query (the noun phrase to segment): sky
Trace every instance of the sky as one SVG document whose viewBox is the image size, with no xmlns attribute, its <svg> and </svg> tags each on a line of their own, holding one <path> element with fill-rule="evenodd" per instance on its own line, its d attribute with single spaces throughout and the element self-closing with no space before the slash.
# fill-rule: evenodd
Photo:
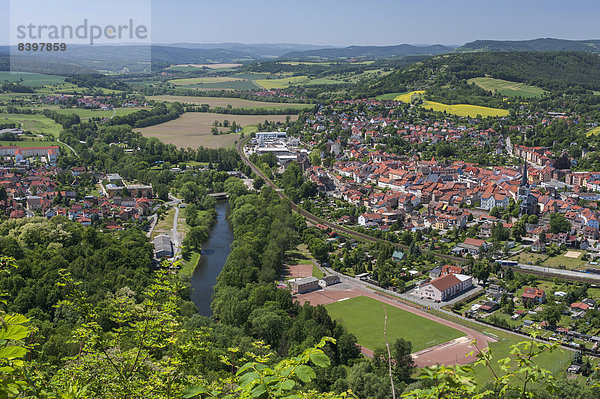
<svg viewBox="0 0 600 399">
<path fill-rule="evenodd" d="M 114 16 L 125 17 L 122 11 L 123 4 L 139 4 L 140 9 L 149 9 L 144 5 L 151 5 L 151 35 L 153 43 L 219 43 L 228 42 L 251 43 L 294 43 L 341 46 L 358 45 L 429 44 L 459 45 L 478 39 L 519 40 L 549 37 L 568 39 L 600 39 L 597 20 L 600 15 L 600 1 L 594 0 L 504 0 L 500 1 L 480 0 L 429 0 L 425 1 L 385 0 L 228 0 L 102 0 L 47 0 L 43 3 L 57 4 L 55 14 L 75 20 L 81 17 L 70 10 L 69 4 L 102 4 L 104 19 L 109 20 Z M 19 20 L 41 18 L 50 25 L 53 18 L 46 9 L 43 14 L 37 12 L 40 0 L 11 0 L 19 5 Z M 8 44 L 10 35 L 10 0 L 0 0 L 0 44 Z"/>
</svg>

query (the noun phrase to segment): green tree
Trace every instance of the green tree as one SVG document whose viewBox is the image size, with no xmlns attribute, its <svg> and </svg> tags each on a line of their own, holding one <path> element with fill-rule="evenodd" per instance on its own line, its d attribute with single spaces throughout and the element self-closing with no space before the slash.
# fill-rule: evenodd
<svg viewBox="0 0 600 399">
<path fill-rule="evenodd" d="M 571 223 L 562 215 L 558 213 L 550 214 L 550 226 L 551 232 L 555 234 L 562 233 L 566 233 L 570 232 L 571 228 Z"/>
<path fill-rule="evenodd" d="M 559 306 L 548 306 L 543 309 L 543 310 L 540 315 L 542 319 L 543 320 L 547 322 L 549 326 L 556 326 L 560 320 L 561 318 L 561 310 Z"/>
<path fill-rule="evenodd" d="M 188 246 L 195 251 L 200 251 L 202 243 L 203 243 L 208 239 L 209 235 L 209 229 L 205 226 L 195 226 L 190 229 L 186 237 L 186 241 Z"/>
<path fill-rule="evenodd" d="M 416 366 L 413 358 L 411 354 L 412 352 L 412 343 L 400 337 L 393 345 L 392 350 L 392 356 L 394 361 L 393 366 L 393 373 L 400 381 L 409 382 L 412 374 Z"/>
<path fill-rule="evenodd" d="M 526 229 L 525 223 L 522 219 L 518 219 L 513 225 L 512 230 L 513 238 L 514 236 L 515 240 L 520 241 L 522 237 L 526 235 L 527 234 Z"/>
<path fill-rule="evenodd" d="M 196 182 L 192 181 L 188 181 L 183 184 L 178 193 L 183 199 L 187 203 L 191 203 L 197 201 L 200 197 L 204 195 L 205 193 L 204 189 L 199 186 Z"/>
<path fill-rule="evenodd" d="M 254 179 L 253 184 L 253 188 L 256 190 L 260 190 L 265 183 L 264 179 L 258 176 Z"/>
</svg>

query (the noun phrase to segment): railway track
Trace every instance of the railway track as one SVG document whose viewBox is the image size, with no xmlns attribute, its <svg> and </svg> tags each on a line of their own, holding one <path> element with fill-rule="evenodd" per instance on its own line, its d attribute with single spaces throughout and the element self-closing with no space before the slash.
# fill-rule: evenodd
<svg viewBox="0 0 600 399">
<path fill-rule="evenodd" d="M 259 168 L 250 161 L 243 151 L 243 146 L 251 137 L 247 137 L 236 144 L 236 149 L 242 160 L 245 164 L 249 166 L 254 173 L 264 179 L 267 184 L 275 189 L 281 198 L 287 200 L 290 204 L 292 209 L 312 222 L 316 224 L 322 224 L 341 234 L 354 237 L 364 241 L 375 242 L 383 242 L 388 243 L 400 249 L 408 250 L 411 248 L 405 245 L 378 238 L 349 229 L 321 218 L 301 208 L 287 197 Z M 427 250 L 424 253 L 430 253 L 437 257 L 450 261 L 461 263 L 465 263 L 466 259 L 456 257 Z"/>
<path fill-rule="evenodd" d="M 406 250 L 410 249 L 408 246 L 375 237 L 352 230 L 323 219 L 300 208 L 292 201 L 256 166 L 250 161 L 243 151 L 243 146 L 251 137 L 247 137 L 236 144 L 236 149 L 243 162 L 250 167 L 253 172 L 265 180 L 266 184 L 273 187 L 281 198 L 287 200 L 290 204 L 292 209 L 312 222 L 316 224 L 322 224 L 341 234 L 354 237 L 364 241 L 375 242 L 383 242 L 388 243 L 398 248 Z M 552 275 L 551 270 L 546 273 L 527 269 L 515 268 L 519 273 L 530 274 L 550 278 L 557 278 L 565 280 L 580 282 L 597 283 L 597 280 L 591 279 L 586 279 L 582 277 Z M 423 252 L 432 254 L 436 257 L 450 261 L 461 263 L 467 263 L 466 259 L 455 257 L 450 255 L 442 254 L 432 251 L 426 250 Z"/>
</svg>

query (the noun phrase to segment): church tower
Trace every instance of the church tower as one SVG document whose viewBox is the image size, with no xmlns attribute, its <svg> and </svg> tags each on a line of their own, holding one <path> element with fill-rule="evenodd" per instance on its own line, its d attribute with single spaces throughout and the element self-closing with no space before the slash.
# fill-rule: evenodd
<svg viewBox="0 0 600 399">
<path fill-rule="evenodd" d="M 518 189 L 518 200 L 521 201 L 519 213 L 521 215 L 525 215 L 536 214 L 535 210 L 537 202 L 536 197 L 531 194 L 530 187 L 528 180 L 527 173 L 527 163 L 524 159 L 521 183 Z"/>
</svg>

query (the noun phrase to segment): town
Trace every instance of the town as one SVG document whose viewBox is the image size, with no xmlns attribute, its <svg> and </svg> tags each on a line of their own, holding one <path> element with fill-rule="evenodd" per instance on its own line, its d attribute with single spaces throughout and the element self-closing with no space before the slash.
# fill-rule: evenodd
<svg viewBox="0 0 600 399">
<path fill-rule="evenodd" d="M 478 40 L 459 46 L 353 46 L 344 48 L 289 44 L 153 44 L 149 60 L 135 60 L 142 50 L 130 44 L 97 46 L 98 60 L 79 48 L 66 71 L 50 73 L 54 63 L 40 63 L 34 71 L 0 71 L 0 338 L 0 392 L 10 390 L 9 397 L 165 397 L 466 398 L 600 398 L 600 42 L 550 39 L 511 42 Z M 385 19 L 389 10 L 402 11 L 390 2 L 377 19 Z M 359 25 L 375 29 L 371 19 L 362 17 Z M 9 63 L 28 61 L 17 54 Z"/>
</svg>

